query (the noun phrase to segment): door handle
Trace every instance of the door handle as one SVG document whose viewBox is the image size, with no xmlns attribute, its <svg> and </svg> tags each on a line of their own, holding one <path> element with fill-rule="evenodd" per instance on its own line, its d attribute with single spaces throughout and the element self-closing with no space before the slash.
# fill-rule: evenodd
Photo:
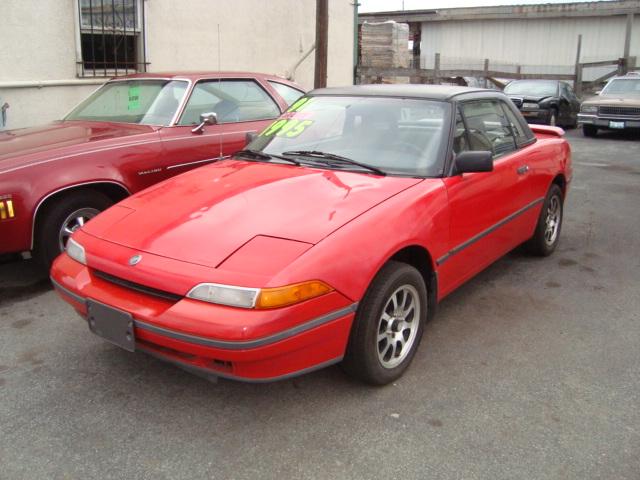
<svg viewBox="0 0 640 480">
<path fill-rule="evenodd" d="M 529 167 L 528 165 L 524 165 L 517 168 L 517 172 L 519 175 L 523 175 L 527 173 L 529 171 Z"/>
</svg>

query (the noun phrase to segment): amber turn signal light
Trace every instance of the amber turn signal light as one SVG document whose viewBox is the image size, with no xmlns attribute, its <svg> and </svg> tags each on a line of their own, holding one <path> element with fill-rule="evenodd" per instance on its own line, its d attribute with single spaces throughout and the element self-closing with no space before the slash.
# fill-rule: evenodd
<svg viewBox="0 0 640 480">
<path fill-rule="evenodd" d="M 282 307 L 295 304 L 310 299 L 320 296 L 333 291 L 333 288 L 321 281 L 317 280 L 316 280 L 274 288 L 265 288 L 261 289 L 255 304 L 255 308 L 260 309 L 265 309 Z"/>
</svg>

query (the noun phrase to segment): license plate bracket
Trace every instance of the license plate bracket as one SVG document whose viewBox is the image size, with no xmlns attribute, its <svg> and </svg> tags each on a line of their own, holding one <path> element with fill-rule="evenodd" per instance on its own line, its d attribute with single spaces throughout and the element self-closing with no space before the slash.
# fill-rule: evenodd
<svg viewBox="0 0 640 480">
<path fill-rule="evenodd" d="M 131 352 L 135 352 L 135 341 L 134 324 L 132 315 L 127 312 L 117 309 L 93 300 L 87 299 L 88 322 L 89 328 L 92 332 L 113 344 Z"/>
<path fill-rule="evenodd" d="M 609 121 L 609 128 L 614 129 L 624 129 L 625 127 L 625 122 L 623 121 Z"/>
</svg>

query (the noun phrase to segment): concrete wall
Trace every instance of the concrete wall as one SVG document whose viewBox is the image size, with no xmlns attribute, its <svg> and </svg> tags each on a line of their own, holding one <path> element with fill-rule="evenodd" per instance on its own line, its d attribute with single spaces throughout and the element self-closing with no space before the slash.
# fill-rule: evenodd
<svg viewBox="0 0 640 480">
<path fill-rule="evenodd" d="M 582 34 L 581 62 L 617 59 L 623 56 L 626 21 L 625 15 L 602 17 L 503 19 L 475 20 L 457 20 L 422 23 L 421 44 L 421 65 L 425 68 L 433 68 L 434 53 L 441 53 L 441 69 L 470 68 L 483 69 L 483 58 L 491 59 L 490 68 L 514 71 L 515 65 L 523 65 L 522 72 L 549 73 L 573 73 L 575 63 L 578 34 Z M 640 19 L 637 15 L 634 20 L 630 54 L 640 59 Z M 585 80 L 597 76 L 594 68 L 585 72 Z"/>
<path fill-rule="evenodd" d="M 218 0 L 145 0 L 148 71 L 157 72 L 171 70 L 217 70 L 219 64 L 222 70 L 243 70 L 264 72 L 285 76 L 315 41 L 315 0 L 237 0 L 233 2 Z M 33 125 L 59 118 L 97 87 L 95 79 L 83 80 L 87 85 L 51 86 L 40 88 L 5 88 L 8 82 L 24 81 L 77 80 L 76 55 L 76 0 L 0 0 L 0 106 L 5 102 L 9 103 L 6 129 Z M 353 79 L 353 5 L 351 0 L 329 0 L 328 85 L 352 84 Z M 313 88 L 313 52 L 296 71 L 295 80 L 307 89 Z M 220 60 L 218 56 L 218 23 L 220 27 Z"/>
</svg>

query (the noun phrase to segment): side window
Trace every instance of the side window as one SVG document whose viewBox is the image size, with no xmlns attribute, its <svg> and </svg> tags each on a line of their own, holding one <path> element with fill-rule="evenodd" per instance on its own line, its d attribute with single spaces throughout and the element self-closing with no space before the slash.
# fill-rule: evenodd
<svg viewBox="0 0 640 480">
<path fill-rule="evenodd" d="M 299 98 L 304 95 L 304 93 L 296 89 L 284 84 L 278 82 L 272 81 L 268 81 L 269 83 L 286 102 L 288 106 L 292 105 Z"/>
<path fill-rule="evenodd" d="M 472 150 L 470 149 L 467 131 L 465 126 L 463 120 L 460 110 L 457 110 L 456 116 L 455 133 L 454 132 L 453 150 L 456 155 L 464 151 Z"/>
<path fill-rule="evenodd" d="M 526 134 L 522 125 L 518 120 L 515 114 L 511 108 L 505 104 L 501 104 L 505 112 L 509 127 L 510 127 L 515 137 L 516 143 L 518 146 L 528 141 L 529 139 Z"/>
<path fill-rule="evenodd" d="M 228 123 L 259 120 L 276 118 L 280 113 L 278 106 L 270 96 L 253 80 L 210 80 L 197 83 L 187 103 L 178 125 L 197 125 L 200 121 L 200 113 L 216 112 L 219 123 Z"/>
<path fill-rule="evenodd" d="M 463 116 L 466 121 L 466 125 L 468 130 L 469 150 L 480 151 L 491 151 L 494 158 L 516 150 L 516 145 L 513 131 L 499 101 L 493 100 L 484 100 L 480 101 L 472 101 L 462 105 Z"/>
</svg>

